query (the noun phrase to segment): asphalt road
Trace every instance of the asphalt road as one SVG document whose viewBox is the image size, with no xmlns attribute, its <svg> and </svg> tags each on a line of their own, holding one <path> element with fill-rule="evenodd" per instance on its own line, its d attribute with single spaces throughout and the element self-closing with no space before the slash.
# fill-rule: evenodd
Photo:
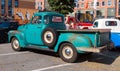
<svg viewBox="0 0 120 71">
<path fill-rule="evenodd" d="M 82 55 L 80 55 L 78 60 L 77 63 L 67 63 L 61 60 L 57 54 L 51 51 L 47 51 L 39 50 L 28 49 L 24 51 L 20 52 L 17 52 L 13 51 L 9 43 L 5 43 L 7 44 L 0 44 L 0 71 L 120 71 L 120 52 L 114 52 L 106 51 L 102 53 L 94 53 L 90 56 Z"/>
</svg>

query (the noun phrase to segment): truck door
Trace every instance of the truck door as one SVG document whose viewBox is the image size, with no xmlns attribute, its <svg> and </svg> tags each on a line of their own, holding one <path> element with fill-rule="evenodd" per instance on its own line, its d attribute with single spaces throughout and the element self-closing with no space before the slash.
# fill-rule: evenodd
<svg viewBox="0 0 120 71">
<path fill-rule="evenodd" d="M 43 45 L 42 38 L 41 40 L 42 28 L 42 17 L 40 16 L 35 16 L 32 20 L 30 24 L 28 25 L 25 33 L 26 35 L 26 41 L 31 44 L 33 44 L 36 45 L 34 44 L 39 45 Z"/>
</svg>

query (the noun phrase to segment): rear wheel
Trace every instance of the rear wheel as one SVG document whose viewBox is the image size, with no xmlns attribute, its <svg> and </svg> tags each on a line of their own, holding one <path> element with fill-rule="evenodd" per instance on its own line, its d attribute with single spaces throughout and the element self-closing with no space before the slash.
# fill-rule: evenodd
<svg viewBox="0 0 120 71">
<path fill-rule="evenodd" d="M 20 46 L 20 44 L 17 38 L 13 37 L 15 38 L 12 38 L 11 45 L 13 50 L 17 51 L 21 51 L 22 49 Z"/>
<path fill-rule="evenodd" d="M 116 49 L 113 42 L 111 41 L 110 40 L 110 46 L 109 44 L 107 48 L 110 52 L 111 51 L 117 50 Z"/>
<path fill-rule="evenodd" d="M 63 43 L 65 44 L 62 44 L 59 50 L 59 54 L 61 58 L 63 61 L 71 63 L 76 61 L 78 56 L 78 54 L 76 50 L 72 44 L 68 43 Z"/>
</svg>

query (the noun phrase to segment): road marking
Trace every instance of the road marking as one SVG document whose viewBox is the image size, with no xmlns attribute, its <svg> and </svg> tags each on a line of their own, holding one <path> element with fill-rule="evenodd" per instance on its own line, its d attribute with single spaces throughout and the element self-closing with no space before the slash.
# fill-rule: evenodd
<svg viewBox="0 0 120 71">
<path fill-rule="evenodd" d="M 10 53 L 4 54 L 0 54 L 0 56 L 4 56 L 13 55 L 22 54 L 29 53 L 27 52 L 13 52 L 15 53 Z"/>
<path fill-rule="evenodd" d="M 64 64 L 53 66 L 43 68 L 34 70 L 30 70 L 33 71 L 42 71 L 55 68 L 66 66 L 72 65 L 74 64 L 66 63 L 68 64 Z"/>
</svg>

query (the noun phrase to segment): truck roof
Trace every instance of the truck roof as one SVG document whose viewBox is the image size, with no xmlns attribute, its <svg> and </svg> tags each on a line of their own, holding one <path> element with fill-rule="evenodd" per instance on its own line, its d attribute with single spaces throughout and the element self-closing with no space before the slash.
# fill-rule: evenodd
<svg viewBox="0 0 120 71">
<path fill-rule="evenodd" d="M 118 19 L 108 18 L 104 18 L 102 19 L 98 19 L 94 21 L 120 21 Z"/>
<path fill-rule="evenodd" d="M 42 16 L 47 15 L 54 15 L 63 16 L 65 16 L 61 14 L 56 12 L 37 12 L 33 15 L 37 16 L 35 15 L 44 15 Z"/>
</svg>

